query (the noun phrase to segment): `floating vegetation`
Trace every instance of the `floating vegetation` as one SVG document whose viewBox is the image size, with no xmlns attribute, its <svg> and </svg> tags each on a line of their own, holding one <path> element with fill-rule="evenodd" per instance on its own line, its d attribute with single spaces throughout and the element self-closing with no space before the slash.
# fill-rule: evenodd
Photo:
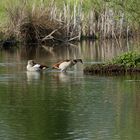
<svg viewBox="0 0 140 140">
<path fill-rule="evenodd" d="M 128 52 L 126 53 L 125 53 L 117 57 L 110 61 L 103 64 L 94 64 L 90 66 L 88 66 L 84 69 L 84 73 L 87 74 L 125 74 L 130 73 L 128 74 L 136 73 L 140 73 L 140 54 L 139 54 L 135 52 Z"/>
</svg>

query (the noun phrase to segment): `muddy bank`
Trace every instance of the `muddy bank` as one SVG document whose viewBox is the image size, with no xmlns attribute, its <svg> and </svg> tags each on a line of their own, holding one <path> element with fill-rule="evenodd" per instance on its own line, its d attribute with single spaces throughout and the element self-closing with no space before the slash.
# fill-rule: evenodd
<svg viewBox="0 0 140 140">
<path fill-rule="evenodd" d="M 9 49 L 10 48 L 18 45 L 18 43 L 20 42 L 15 39 L 0 39 L 0 48 Z"/>
<path fill-rule="evenodd" d="M 134 67 L 132 67 L 128 68 L 123 65 L 115 65 L 117 64 L 113 65 L 109 64 L 110 65 L 100 64 L 94 64 L 89 66 L 88 66 L 84 68 L 84 73 L 87 74 L 96 74 L 105 75 L 103 74 L 109 75 L 113 75 L 128 74 L 132 74 L 139 73 L 140 75 L 140 66 Z"/>
</svg>

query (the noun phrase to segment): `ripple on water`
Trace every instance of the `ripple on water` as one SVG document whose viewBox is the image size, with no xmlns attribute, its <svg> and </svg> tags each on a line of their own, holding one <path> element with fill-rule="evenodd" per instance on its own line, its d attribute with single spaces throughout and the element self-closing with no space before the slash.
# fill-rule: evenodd
<svg viewBox="0 0 140 140">
<path fill-rule="evenodd" d="M 4 74 L 0 75 L 0 81 L 1 83 L 5 83 L 14 78 L 15 76 L 12 74 Z"/>
<path fill-rule="evenodd" d="M 10 74 L 1 74 L 0 77 L 0 83 L 7 84 L 9 82 L 17 82 L 18 80 L 18 84 L 19 83 L 23 81 L 19 79 L 22 79 L 24 74 L 22 73 L 12 73 Z"/>
<path fill-rule="evenodd" d="M 13 62 L 11 63 L 7 63 L 9 62 L 5 63 L 0 63 L 0 66 L 6 67 L 9 66 L 11 67 L 12 65 L 13 67 L 17 65 L 18 64 Z M 20 62 L 20 64 L 21 64 L 21 63 Z"/>
<path fill-rule="evenodd" d="M 124 80 L 127 82 L 140 82 L 140 80 Z"/>
</svg>

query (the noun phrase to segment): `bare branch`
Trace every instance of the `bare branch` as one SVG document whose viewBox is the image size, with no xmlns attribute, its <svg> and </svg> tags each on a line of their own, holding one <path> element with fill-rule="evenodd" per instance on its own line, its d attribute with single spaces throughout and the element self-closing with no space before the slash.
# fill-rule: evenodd
<svg viewBox="0 0 140 140">
<path fill-rule="evenodd" d="M 53 39 L 55 37 L 51 36 L 57 31 L 59 30 L 57 29 L 56 29 L 53 31 L 48 35 L 43 38 L 42 41 L 48 40 L 49 39 Z"/>
</svg>

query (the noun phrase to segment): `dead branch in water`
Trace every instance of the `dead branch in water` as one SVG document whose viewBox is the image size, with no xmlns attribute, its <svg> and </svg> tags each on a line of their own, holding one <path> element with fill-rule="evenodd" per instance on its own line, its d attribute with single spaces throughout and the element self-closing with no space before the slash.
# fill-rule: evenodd
<svg viewBox="0 0 140 140">
<path fill-rule="evenodd" d="M 72 41 L 79 38 L 79 36 L 75 36 L 77 37 L 74 37 L 68 40 L 68 42 Z"/>
<path fill-rule="evenodd" d="M 43 38 L 42 41 L 45 41 L 49 39 L 53 39 L 55 37 L 51 36 L 59 29 L 56 29 L 53 31 L 48 35 Z"/>
</svg>

